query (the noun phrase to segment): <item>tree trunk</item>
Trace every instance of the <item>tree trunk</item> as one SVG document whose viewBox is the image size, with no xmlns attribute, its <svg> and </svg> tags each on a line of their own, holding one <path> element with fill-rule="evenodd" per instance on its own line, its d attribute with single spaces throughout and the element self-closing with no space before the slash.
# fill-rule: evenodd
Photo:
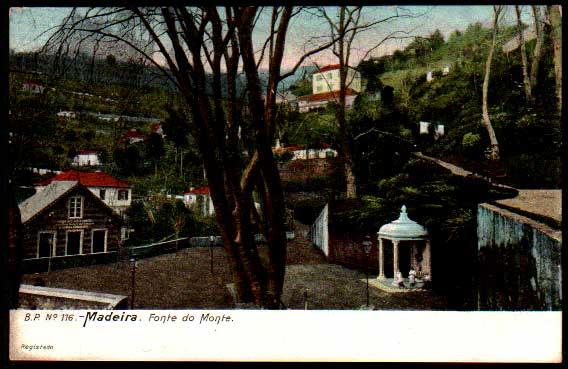
<svg viewBox="0 0 568 369">
<path fill-rule="evenodd" d="M 542 56 L 542 47 L 544 39 L 544 34 L 542 26 L 539 7 L 536 5 L 532 5 L 536 36 L 536 41 L 533 55 L 531 64 L 530 77 L 531 90 L 534 90 L 538 84 L 538 75 L 540 63 Z"/>
<path fill-rule="evenodd" d="M 515 9 L 517 18 L 518 36 L 520 47 L 522 66 L 523 78 L 523 82 L 525 93 L 526 100 L 530 103 L 533 99 L 532 97 L 531 84 L 528 72 L 528 64 L 526 52 L 525 41 L 523 33 L 521 18 L 521 10 L 519 6 L 515 4 Z"/>
<path fill-rule="evenodd" d="M 482 91 L 482 122 L 488 132 L 491 148 L 491 160 L 500 160 L 499 145 L 489 116 L 488 107 L 488 94 L 491 66 L 495 47 L 498 28 L 498 18 L 501 10 L 500 6 L 494 6 L 493 33 L 492 40 L 485 68 L 485 74 Z"/>
<path fill-rule="evenodd" d="M 340 13 L 339 27 L 338 34 L 342 35 L 338 41 L 338 54 L 340 69 L 340 80 L 339 101 L 338 108 L 336 112 L 336 117 L 338 124 L 343 156 L 344 173 L 346 182 L 346 198 L 352 199 L 357 197 L 356 178 L 353 169 L 353 161 L 351 153 L 351 146 L 349 140 L 349 130 L 347 126 L 346 115 L 346 95 L 348 68 L 348 63 L 349 59 L 346 55 L 345 47 L 347 42 L 345 32 L 345 16 L 346 8 L 341 6 Z"/>
<path fill-rule="evenodd" d="M 557 107 L 560 115 L 562 111 L 562 19 L 560 5 L 549 5 L 548 8 L 549 17 L 552 30 L 551 33 L 553 44 L 554 55 L 553 56 L 556 85 Z"/>
</svg>

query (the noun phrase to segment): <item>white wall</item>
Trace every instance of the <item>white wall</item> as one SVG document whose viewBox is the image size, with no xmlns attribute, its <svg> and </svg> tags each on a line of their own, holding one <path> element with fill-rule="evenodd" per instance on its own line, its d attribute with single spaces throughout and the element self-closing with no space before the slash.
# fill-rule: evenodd
<svg viewBox="0 0 568 369">
<path fill-rule="evenodd" d="M 130 206 L 132 201 L 132 190 L 129 188 L 124 188 L 102 187 L 88 187 L 89 190 L 98 197 L 100 198 L 100 190 L 105 190 L 105 197 L 103 200 L 103 202 L 112 208 L 118 211 L 126 208 Z M 119 190 L 128 190 L 128 200 L 118 200 L 118 194 Z"/>
<path fill-rule="evenodd" d="M 75 166 L 99 165 L 100 163 L 99 159 L 98 154 L 94 153 L 90 154 L 80 154 L 75 156 L 72 164 Z"/>
<path fill-rule="evenodd" d="M 321 73 L 314 73 L 312 77 L 312 93 L 315 94 L 328 92 L 335 91 L 339 91 L 340 87 L 340 76 L 339 69 L 335 69 Z M 347 82 L 347 87 L 359 92 L 361 91 L 361 78 L 359 72 L 358 72 L 350 68 L 348 70 L 346 84 Z"/>
<path fill-rule="evenodd" d="M 329 242 L 328 219 L 329 219 L 328 212 L 328 204 L 326 204 L 315 221 L 311 227 L 310 234 L 311 241 L 319 248 L 323 251 L 326 256 L 329 256 Z"/>
</svg>

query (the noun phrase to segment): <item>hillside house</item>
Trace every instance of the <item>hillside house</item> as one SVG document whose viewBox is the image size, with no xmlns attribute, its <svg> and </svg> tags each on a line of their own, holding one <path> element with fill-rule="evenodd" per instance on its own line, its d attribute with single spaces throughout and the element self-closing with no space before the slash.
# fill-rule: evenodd
<svg viewBox="0 0 568 369">
<path fill-rule="evenodd" d="M 320 159 L 336 157 L 338 154 L 336 150 L 332 149 L 330 145 L 325 143 L 321 144 L 320 147 L 312 148 L 306 148 L 303 146 L 297 145 L 293 145 L 285 147 L 281 147 L 278 141 L 276 146 L 272 148 L 272 149 L 275 154 L 283 155 L 281 154 L 288 152 L 292 154 L 291 160 L 297 160 Z"/>
<path fill-rule="evenodd" d="M 73 170 L 69 170 L 59 174 L 54 177 L 44 181 L 39 182 L 35 187 L 38 193 L 42 192 L 48 185 L 54 182 L 67 181 L 77 181 L 88 189 L 108 206 L 119 214 L 123 215 L 124 211 L 131 205 L 132 197 L 132 189 L 129 182 L 115 178 L 106 173 L 100 172 L 85 172 Z"/>
<path fill-rule="evenodd" d="M 26 92 L 37 93 L 43 93 L 46 87 L 38 83 L 32 82 L 26 82 L 22 84 L 22 90 Z"/>
<path fill-rule="evenodd" d="M 95 166 L 100 165 L 99 155 L 97 151 L 89 150 L 81 150 L 74 156 L 72 164 L 74 166 Z"/>
<path fill-rule="evenodd" d="M 165 137 L 165 135 L 163 131 L 162 124 L 160 123 L 155 123 L 150 126 L 150 133 L 155 133 L 159 135 L 163 138 Z"/>
<path fill-rule="evenodd" d="M 121 244 L 121 230 L 123 223 L 121 217 L 92 192 L 78 181 L 55 181 L 47 185 L 44 189 L 24 201 L 19 205 L 23 232 L 23 259 L 35 259 L 106 253 L 117 251 Z"/>
<path fill-rule="evenodd" d="M 306 112 L 317 109 L 325 108 L 328 103 L 333 102 L 339 102 L 339 91 L 335 91 L 333 92 L 328 92 L 309 95 L 302 96 L 298 97 L 298 112 Z M 347 87 L 346 92 L 346 109 L 350 109 L 352 107 L 356 97 L 356 91 L 355 91 Z"/>
<path fill-rule="evenodd" d="M 183 200 L 187 207 L 196 209 L 201 215 L 206 216 L 211 216 L 215 213 L 209 187 L 208 185 L 195 188 L 191 187 L 189 191 L 188 191 L 183 194 Z"/>
<path fill-rule="evenodd" d="M 72 111 L 58 111 L 60 112 L 56 113 L 57 117 L 65 119 L 72 119 L 76 118 L 77 114 L 76 112 Z"/>
<path fill-rule="evenodd" d="M 135 128 L 132 128 L 125 133 L 122 138 L 123 141 L 127 141 L 130 145 L 131 144 L 138 142 L 144 141 L 146 137 L 143 133 L 139 131 Z"/>
<path fill-rule="evenodd" d="M 333 65 L 328 65 L 323 67 L 317 72 L 312 75 L 312 94 L 317 94 L 321 93 L 339 91 L 340 87 L 340 67 L 338 63 Z M 359 72 L 352 68 L 348 67 L 346 83 L 346 87 L 356 92 L 361 92 L 361 77 Z"/>
</svg>

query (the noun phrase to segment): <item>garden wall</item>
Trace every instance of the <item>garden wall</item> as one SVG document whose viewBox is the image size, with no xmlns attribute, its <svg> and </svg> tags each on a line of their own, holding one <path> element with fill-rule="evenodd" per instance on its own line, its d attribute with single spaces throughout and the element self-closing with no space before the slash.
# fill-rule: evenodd
<svg viewBox="0 0 568 369">
<path fill-rule="evenodd" d="M 20 290 L 19 307 L 25 309 L 124 309 L 128 309 L 128 298 L 125 296 L 94 292 L 37 286 L 22 284 Z"/>
<path fill-rule="evenodd" d="M 542 223 L 492 204 L 483 203 L 478 206 L 477 223 L 479 271 L 478 290 L 478 309 L 483 310 L 561 310 L 562 293 L 561 270 L 561 252 L 562 240 L 560 231 Z"/>
</svg>

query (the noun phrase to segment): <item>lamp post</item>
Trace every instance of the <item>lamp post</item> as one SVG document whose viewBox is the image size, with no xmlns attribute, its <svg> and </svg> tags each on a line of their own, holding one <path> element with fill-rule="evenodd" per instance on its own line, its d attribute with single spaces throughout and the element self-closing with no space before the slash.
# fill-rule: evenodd
<svg viewBox="0 0 568 369">
<path fill-rule="evenodd" d="M 209 237 L 210 245 L 210 273 L 213 274 L 213 246 L 215 239 L 214 235 Z"/>
<path fill-rule="evenodd" d="M 132 309 L 134 308 L 135 290 L 135 279 L 137 263 L 135 258 L 131 258 L 130 260 L 131 268 L 131 297 L 130 308 Z"/>
<path fill-rule="evenodd" d="M 365 274 L 366 276 L 366 306 L 369 307 L 369 280 L 368 273 L 369 255 L 371 250 L 372 244 L 370 236 L 366 235 L 368 236 L 365 236 L 365 240 L 362 242 L 366 256 Z"/>
</svg>

